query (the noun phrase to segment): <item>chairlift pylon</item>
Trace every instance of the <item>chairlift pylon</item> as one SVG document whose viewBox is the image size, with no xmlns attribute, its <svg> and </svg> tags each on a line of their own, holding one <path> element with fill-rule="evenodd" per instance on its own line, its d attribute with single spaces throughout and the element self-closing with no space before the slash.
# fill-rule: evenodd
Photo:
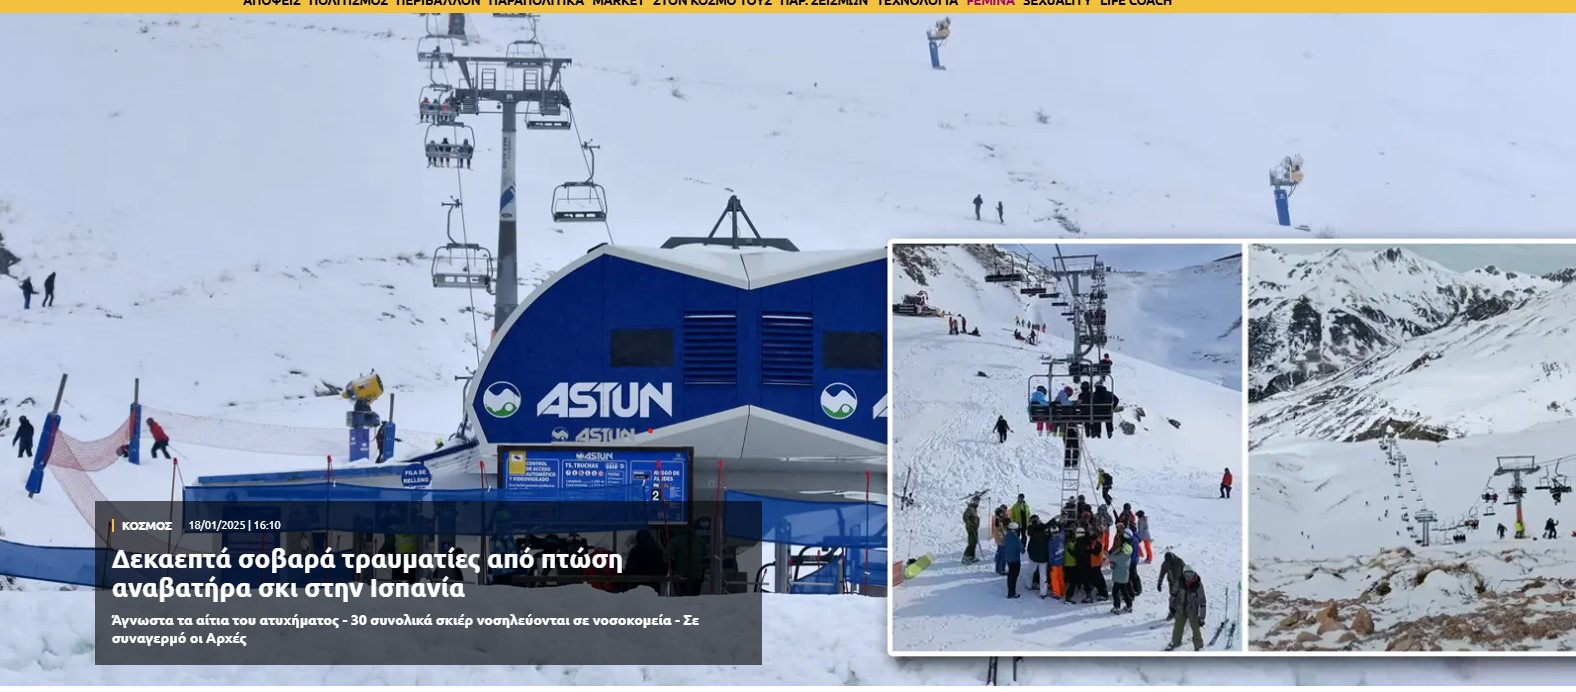
<svg viewBox="0 0 1576 692">
<path fill-rule="evenodd" d="M 605 189 L 594 181 L 595 167 L 595 151 L 601 147 L 588 141 L 580 145 L 589 155 L 589 168 L 587 178 L 583 181 L 571 181 L 565 182 L 556 187 L 553 193 L 551 208 L 552 217 L 555 222 L 597 222 L 606 221 L 608 212 Z"/>
<path fill-rule="evenodd" d="M 468 168 L 475 150 L 475 137 L 473 129 L 461 121 L 451 119 L 446 123 L 433 123 L 428 125 L 424 139 L 424 149 L 429 167 L 450 167 L 451 162 L 463 167 Z M 449 128 L 454 134 L 444 136 L 434 132 L 434 128 Z"/>
<path fill-rule="evenodd" d="M 489 250 L 478 244 L 457 242 L 452 236 L 452 215 L 462 204 L 457 198 L 441 204 L 448 208 L 446 222 L 446 235 L 449 242 L 433 251 L 432 276 L 434 288 L 481 288 L 491 293 L 493 289 L 493 258 Z"/>
</svg>

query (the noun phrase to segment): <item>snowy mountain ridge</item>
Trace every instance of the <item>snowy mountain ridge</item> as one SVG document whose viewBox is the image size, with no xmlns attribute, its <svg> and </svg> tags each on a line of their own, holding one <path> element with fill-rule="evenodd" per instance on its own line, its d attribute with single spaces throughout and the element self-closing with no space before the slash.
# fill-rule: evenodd
<svg viewBox="0 0 1576 692">
<path fill-rule="evenodd" d="M 1489 268 L 1457 273 L 1403 249 L 1391 248 L 1367 252 L 1342 248 L 1314 255 L 1291 255 L 1266 246 L 1254 246 L 1251 264 L 1249 350 L 1249 395 L 1255 445 L 1274 435 L 1352 440 L 1372 438 L 1385 425 L 1396 425 L 1404 437 L 1440 439 L 1565 418 L 1573 401 L 1562 381 L 1575 365 L 1563 345 L 1576 295 L 1568 283 Z"/>
</svg>

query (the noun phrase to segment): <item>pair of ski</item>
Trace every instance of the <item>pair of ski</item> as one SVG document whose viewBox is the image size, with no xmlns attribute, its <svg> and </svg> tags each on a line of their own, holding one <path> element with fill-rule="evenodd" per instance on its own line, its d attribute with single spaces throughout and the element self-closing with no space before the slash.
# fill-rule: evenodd
<svg viewBox="0 0 1576 692">
<path fill-rule="evenodd" d="M 1232 616 L 1232 612 L 1238 609 L 1233 607 L 1236 599 L 1234 599 L 1240 586 L 1240 581 L 1236 588 L 1228 588 L 1227 597 L 1223 604 L 1223 610 L 1221 618 L 1213 635 L 1208 643 L 1208 647 L 1214 647 L 1224 631 L 1227 636 L 1224 648 L 1229 650 L 1233 648 L 1235 634 L 1237 627 L 1237 620 Z"/>
<path fill-rule="evenodd" d="M 994 686 L 998 685 L 998 680 L 997 673 L 999 657 L 989 657 L 986 680 L 986 685 L 990 686 Z M 1018 677 L 1018 664 L 1024 658 L 1020 656 L 1016 656 L 1012 658 L 1012 682 L 1016 684 Z"/>
</svg>

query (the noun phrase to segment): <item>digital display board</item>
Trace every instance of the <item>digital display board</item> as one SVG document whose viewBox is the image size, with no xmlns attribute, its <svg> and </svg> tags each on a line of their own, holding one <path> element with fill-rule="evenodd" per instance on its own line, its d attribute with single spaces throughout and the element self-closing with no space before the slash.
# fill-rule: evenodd
<svg viewBox="0 0 1576 692">
<path fill-rule="evenodd" d="M 693 448 L 508 446 L 500 448 L 498 487 L 503 490 L 505 502 L 571 501 L 620 502 L 643 502 L 649 504 L 650 525 L 684 525 L 690 522 L 689 502 L 692 494 Z"/>
</svg>

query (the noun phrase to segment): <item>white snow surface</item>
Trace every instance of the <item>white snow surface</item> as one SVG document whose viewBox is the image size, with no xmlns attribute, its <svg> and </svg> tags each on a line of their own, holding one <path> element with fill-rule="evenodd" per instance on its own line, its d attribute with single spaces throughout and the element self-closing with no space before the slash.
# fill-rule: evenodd
<svg viewBox="0 0 1576 692">
<path fill-rule="evenodd" d="M 1116 352 L 1113 388 L 1132 419 L 1134 406 L 1146 409 L 1136 435 L 1090 440 L 1086 451 L 1084 492 L 1096 506 L 1100 503 L 1091 478 L 1098 467 L 1113 474 L 1117 512 L 1123 502 L 1148 513 L 1157 561 L 1138 570 L 1146 591 L 1136 599 L 1133 615 L 1107 616 L 1109 604 L 1063 605 L 1053 599 L 1006 600 L 1004 578 L 994 575 L 988 527 L 990 509 L 1026 494 L 1032 511 L 1052 516 L 1060 504 L 1061 444 L 1057 438 L 1037 436 L 1025 414 L 1028 376 L 1045 371 L 1038 358 L 1070 349 L 1070 344 L 1052 336 L 1035 348 L 1012 340 L 1013 316 L 1024 314 L 1039 319 L 1011 287 L 982 284 L 983 268 L 961 247 L 932 252 L 941 269 L 926 286 L 932 305 L 965 314 L 981 337 L 948 336 L 945 319 L 895 317 L 893 331 L 894 397 L 893 486 L 900 493 L 906 484 L 917 505 L 897 510 L 893 538 L 897 560 L 932 553 L 937 563 L 894 591 L 893 647 L 896 652 L 1151 651 L 1164 647 L 1170 630 L 1151 629 L 1165 616 L 1166 602 L 1154 592 L 1160 555 L 1172 549 L 1201 574 L 1212 598 L 1217 620 L 1240 576 L 1242 500 L 1217 498 L 1222 468 L 1240 472 L 1240 392 Z M 982 505 L 982 562 L 962 566 L 964 498 L 980 489 L 990 489 Z M 1016 431 L 1000 446 L 990 430 L 997 415 L 1005 415 Z M 1238 302 L 1224 302 L 1216 309 L 1239 313 Z M 908 278 L 899 276 L 897 291 L 912 291 Z M 1045 322 L 1054 322 L 1059 308 L 1046 308 Z M 1176 418 L 1182 427 L 1173 429 L 1165 419 Z"/>
</svg>

